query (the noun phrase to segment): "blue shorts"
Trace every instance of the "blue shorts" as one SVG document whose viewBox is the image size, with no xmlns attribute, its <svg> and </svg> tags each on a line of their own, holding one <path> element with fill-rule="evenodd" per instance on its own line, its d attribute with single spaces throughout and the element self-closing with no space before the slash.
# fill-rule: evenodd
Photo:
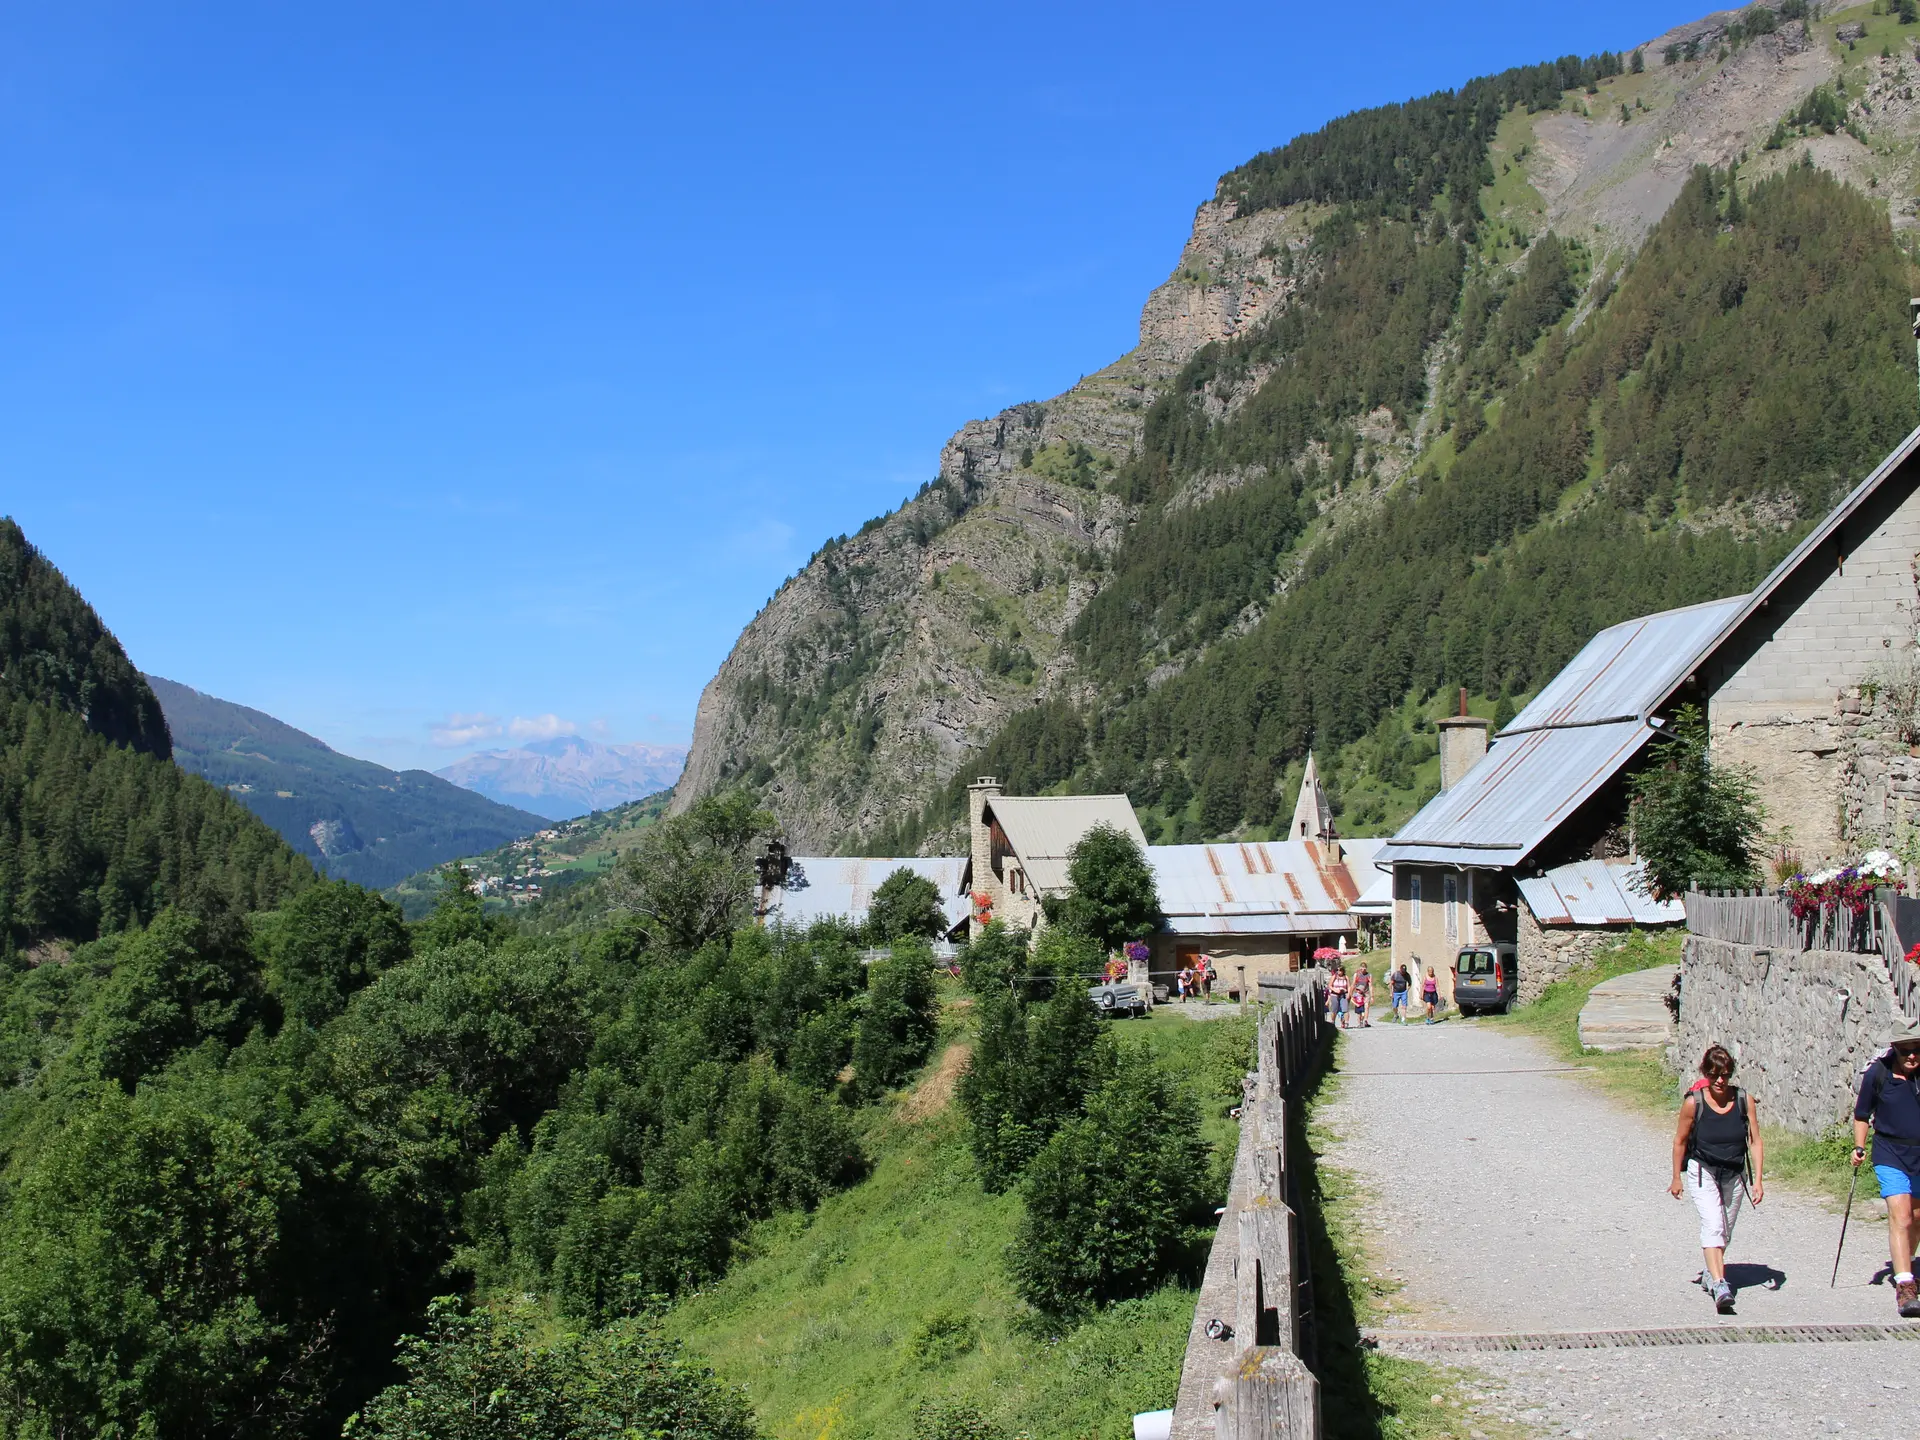
<svg viewBox="0 0 1920 1440">
<path fill-rule="evenodd" d="M 1392 993 L 1392 1007 L 1396 1009 L 1406 1009 L 1408 1004 L 1408 991 L 1397 991 Z"/>
<path fill-rule="evenodd" d="M 1882 1197 L 1909 1195 L 1914 1194 L 1914 1177 L 1900 1167 L 1876 1164 L 1873 1168 Z"/>
</svg>

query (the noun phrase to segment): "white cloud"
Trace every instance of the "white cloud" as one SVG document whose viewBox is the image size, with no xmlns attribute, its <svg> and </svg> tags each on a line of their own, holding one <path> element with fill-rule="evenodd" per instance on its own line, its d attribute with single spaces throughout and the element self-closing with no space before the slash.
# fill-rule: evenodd
<svg viewBox="0 0 1920 1440">
<path fill-rule="evenodd" d="M 547 739 L 576 734 L 579 727 L 573 722 L 549 713 L 529 718 L 517 716 L 507 723 L 507 731 L 514 739 Z"/>
<path fill-rule="evenodd" d="M 432 743 L 439 748 L 458 748 L 497 738 L 503 733 L 500 721 L 495 717 L 481 713 L 464 714 L 455 712 L 444 721 L 429 725 Z"/>
</svg>

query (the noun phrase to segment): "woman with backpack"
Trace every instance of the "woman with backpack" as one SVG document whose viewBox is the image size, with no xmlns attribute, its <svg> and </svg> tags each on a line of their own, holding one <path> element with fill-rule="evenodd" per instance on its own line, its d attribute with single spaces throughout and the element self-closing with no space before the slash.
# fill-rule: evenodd
<svg viewBox="0 0 1920 1440">
<path fill-rule="evenodd" d="M 1350 982 L 1341 964 L 1336 961 L 1333 965 L 1328 987 L 1332 1016 L 1342 1030 L 1348 1029 L 1348 997 Z"/>
<path fill-rule="evenodd" d="M 1699 1068 L 1706 1085 L 1689 1091 L 1681 1105 L 1672 1150 L 1672 1179 L 1668 1191 L 1675 1197 L 1690 1195 L 1698 1212 L 1704 1265 L 1699 1282 L 1722 1314 L 1734 1314 L 1735 1293 L 1725 1276 L 1725 1254 L 1743 1199 L 1749 1198 L 1756 1207 L 1764 1198 L 1764 1152 L 1755 1100 L 1747 1092 L 1732 1085 L 1735 1059 L 1723 1046 L 1714 1043 L 1704 1052 Z"/>
<path fill-rule="evenodd" d="M 1867 1156 L 1869 1122 L 1873 1131 L 1871 1149 L 1872 1166 L 1887 1207 L 1895 1302 L 1900 1317 L 1920 1319 L 1920 1286 L 1915 1285 L 1914 1256 L 1920 1245 L 1920 1226 L 1916 1226 L 1914 1194 L 1920 1191 L 1920 1023 L 1901 1015 L 1895 1019 L 1888 1047 L 1864 1070 L 1854 1110 L 1855 1144 L 1850 1161 L 1856 1170 Z"/>
</svg>

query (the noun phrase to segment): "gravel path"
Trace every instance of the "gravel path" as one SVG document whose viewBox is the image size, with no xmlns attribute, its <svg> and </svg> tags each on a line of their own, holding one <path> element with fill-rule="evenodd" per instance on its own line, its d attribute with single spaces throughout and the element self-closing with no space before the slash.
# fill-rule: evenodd
<svg viewBox="0 0 1920 1440">
<path fill-rule="evenodd" d="M 1839 1218 L 1812 1199 L 1776 1191 L 1741 1217 L 1728 1255 L 1739 1315 L 1723 1322 L 1692 1279 L 1701 1266 L 1692 1204 L 1667 1195 L 1671 1131 L 1666 1125 L 1607 1098 L 1535 1041 L 1503 1028 L 1453 1020 L 1439 1026 L 1380 1026 L 1346 1035 L 1338 1094 L 1321 1115 L 1338 1138 L 1326 1157 L 1361 1180 L 1374 1251 L 1387 1277 L 1403 1286 L 1376 1328 L 1493 1332 L 1689 1325 L 1896 1321 L 1884 1273 L 1885 1224 L 1856 1212 L 1837 1289 L 1827 1288 Z M 1488 1406 L 1553 1434 L 1624 1440 L 1702 1436 L 1909 1435 L 1920 1426 L 1920 1344 L 1851 1343 L 1451 1355 L 1444 1359 L 1485 1373 L 1506 1396 Z"/>
</svg>

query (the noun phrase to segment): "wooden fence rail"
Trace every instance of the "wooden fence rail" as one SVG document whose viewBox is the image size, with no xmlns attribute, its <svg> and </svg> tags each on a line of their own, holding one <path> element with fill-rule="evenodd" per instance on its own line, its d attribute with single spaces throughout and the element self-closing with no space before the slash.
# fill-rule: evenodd
<svg viewBox="0 0 1920 1440">
<path fill-rule="evenodd" d="M 1233 1185 L 1195 1315 L 1172 1424 L 1175 1440 L 1215 1436 L 1233 1440 L 1319 1440 L 1321 1432 L 1319 1385 L 1312 1371 L 1312 1298 L 1294 1177 L 1288 1164 L 1288 1102 L 1310 1078 L 1331 1035 L 1325 1013 L 1326 973 L 1311 969 L 1262 987 L 1263 1013 L 1258 1027 L 1256 1068 L 1247 1083 Z M 1228 1327 L 1222 1334 L 1209 1333 L 1213 1319 Z"/>
</svg>

